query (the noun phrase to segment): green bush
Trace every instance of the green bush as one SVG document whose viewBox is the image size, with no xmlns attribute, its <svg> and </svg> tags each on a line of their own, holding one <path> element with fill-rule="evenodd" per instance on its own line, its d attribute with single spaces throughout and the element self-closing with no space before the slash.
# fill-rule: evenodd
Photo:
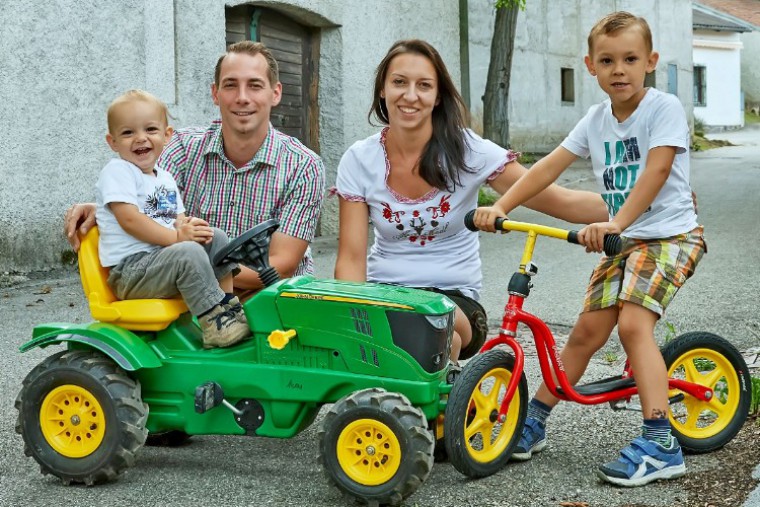
<svg viewBox="0 0 760 507">
<path fill-rule="evenodd" d="M 494 204 L 498 199 L 499 195 L 489 187 L 484 186 L 479 189 L 478 198 L 478 206 L 490 206 Z"/>
<path fill-rule="evenodd" d="M 760 378 L 756 377 L 751 377 L 752 383 L 751 400 L 749 412 L 750 416 L 758 415 L 758 412 L 760 412 Z"/>
</svg>

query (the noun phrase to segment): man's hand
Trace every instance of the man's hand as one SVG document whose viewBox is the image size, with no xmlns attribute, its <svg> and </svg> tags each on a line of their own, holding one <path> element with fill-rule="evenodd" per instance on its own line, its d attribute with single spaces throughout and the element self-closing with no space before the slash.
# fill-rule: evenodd
<svg viewBox="0 0 760 507">
<path fill-rule="evenodd" d="M 621 234 L 621 227 L 613 221 L 601 222 L 590 224 L 579 231 L 578 236 L 579 243 L 585 246 L 587 252 L 602 252 L 604 244 L 604 236 L 607 234 Z"/>
<path fill-rule="evenodd" d="M 177 242 L 186 241 L 194 241 L 204 245 L 213 240 L 213 231 L 207 222 L 197 217 L 183 217 L 176 220 L 174 225 L 177 232 Z"/>
<path fill-rule="evenodd" d="M 507 218 L 505 211 L 500 207 L 498 203 L 496 203 L 489 207 L 480 207 L 476 209 L 473 221 L 476 227 L 480 230 L 488 232 L 496 232 L 495 221 L 498 218 Z"/>
<path fill-rule="evenodd" d="M 95 225 L 95 219 L 96 205 L 93 203 L 81 203 L 72 205 L 64 214 L 64 234 L 75 252 L 78 252 L 80 245 L 80 240 L 76 230 L 79 230 L 84 235 L 89 229 Z"/>
</svg>

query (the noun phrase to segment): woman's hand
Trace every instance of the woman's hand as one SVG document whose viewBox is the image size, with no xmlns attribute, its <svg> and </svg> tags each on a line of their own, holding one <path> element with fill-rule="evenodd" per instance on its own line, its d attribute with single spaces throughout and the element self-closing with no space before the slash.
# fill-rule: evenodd
<svg viewBox="0 0 760 507">
<path fill-rule="evenodd" d="M 496 218 L 507 218 L 505 211 L 498 203 L 494 203 L 492 206 L 478 207 L 473 218 L 474 225 L 480 230 L 488 232 L 496 232 L 495 224 Z"/>
<path fill-rule="evenodd" d="M 612 220 L 607 222 L 599 222 L 588 225 L 579 231 L 578 238 L 579 243 L 585 246 L 587 252 L 602 252 L 604 245 L 604 236 L 607 234 L 621 234 L 622 230 L 620 226 Z"/>
<path fill-rule="evenodd" d="M 73 205 L 64 213 L 64 234 L 74 251 L 78 252 L 80 245 L 80 240 L 76 230 L 79 230 L 83 236 L 89 229 L 95 225 L 96 205 L 93 203 L 82 203 Z"/>
</svg>

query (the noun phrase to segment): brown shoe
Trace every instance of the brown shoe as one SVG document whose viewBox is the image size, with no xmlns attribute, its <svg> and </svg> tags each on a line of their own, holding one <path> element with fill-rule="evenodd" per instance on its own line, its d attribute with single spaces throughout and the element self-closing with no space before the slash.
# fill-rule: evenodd
<svg viewBox="0 0 760 507">
<path fill-rule="evenodd" d="M 241 341 L 250 334 L 250 330 L 247 324 L 239 321 L 233 311 L 225 308 L 221 305 L 216 305 L 209 313 L 198 319 L 203 335 L 203 347 L 207 349 L 215 347 L 227 347 L 235 344 Z"/>
<path fill-rule="evenodd" d="M 224 306 L 226 310 L 234 312 L 235 316 L 238 321 L 248 325 L 248 322 L 246 317 L 241 303 L 237 296 L 235 296 L 228 301 Z"/>
</svg>

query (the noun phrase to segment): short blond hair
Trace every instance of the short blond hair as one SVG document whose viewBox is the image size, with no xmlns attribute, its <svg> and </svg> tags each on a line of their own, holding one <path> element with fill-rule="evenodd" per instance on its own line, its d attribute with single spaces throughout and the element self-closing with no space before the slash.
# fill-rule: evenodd
<svg viewBox="0 0 760 507">
<path fill-rule="evenodd" d="M 651 53 L 653 49 L 653 44 L 651 31 L 647 21 L 643 18 L 624 11 L 618 11 L 607 15 L 598 21 L 591 30 L 588 37 L 588 49 L 589 55 L 593 55 L 593 45 L 596 38 L 601 35 L 607 35 L 622 30 L 634 27 L 639 29 L 644 40 L 648 52 Z"/>
<path fill-rule="evenodd" d="M 107 114 L 108 130 L 113 134 L 112 129 L 115 116 L 115 112 L 118 107 L 122 105 L 137 101 L 141 101 L 146 102 L 155 106 L 163 116 L 165 126 L 169 125 L 169 115 L 168 106 L 162 101 L 152 94 L 143 90 L 137 89 L 131 89 L 114 99 L 108 107 Z"/>
</svg>

